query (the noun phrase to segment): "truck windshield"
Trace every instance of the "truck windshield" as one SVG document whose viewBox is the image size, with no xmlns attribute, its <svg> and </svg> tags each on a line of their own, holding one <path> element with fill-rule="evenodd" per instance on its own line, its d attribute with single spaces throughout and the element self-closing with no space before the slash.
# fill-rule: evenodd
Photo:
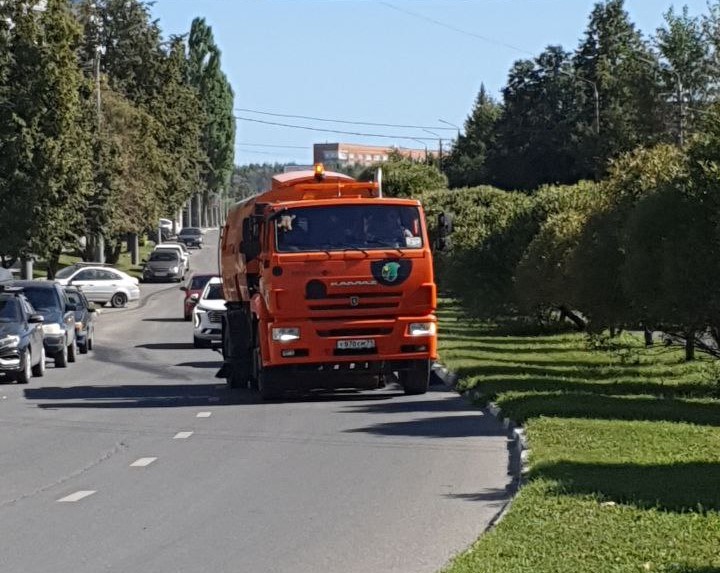
<svg viewBox="0 0 720 573">
<path fill-rule="evenodd" d="M 423 247 L 423 242 L 419 211 L 416 207 L 392 205 L 345 205 L 339 206 L 306 207 L 286 210 L 276 216 L 274 222 L 277 250 L 281 252 L 298 252 L 359 249 L 366 250 L 389 248 L 398 249 L 417 249 Z"/>
</svg>

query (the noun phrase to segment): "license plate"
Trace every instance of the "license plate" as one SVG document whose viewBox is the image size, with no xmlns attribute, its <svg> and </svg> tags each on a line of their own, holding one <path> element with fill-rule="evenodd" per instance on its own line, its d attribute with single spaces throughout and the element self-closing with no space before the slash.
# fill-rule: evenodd
<svg viewBox="0 0 720 573">
<path fill-rule="evenodd" d="M 338 340 L 336 345 L 337 349 L 346 350 L 373 349 L 377 346 L 374 339 L 353 339 L 351 340 Z"/>
</svg>

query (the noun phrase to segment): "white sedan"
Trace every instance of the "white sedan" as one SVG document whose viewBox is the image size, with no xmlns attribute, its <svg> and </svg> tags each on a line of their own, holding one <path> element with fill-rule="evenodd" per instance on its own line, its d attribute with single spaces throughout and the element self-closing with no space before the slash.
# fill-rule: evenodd
<svg viewBox="0 0 720 573">
<path fill-rule="evenodd" d="M 138 300 L 140 296 L 139 283 L 138 279 L 112 267 L 100 265 L 75 264 L 58 271 L 55 276 L 55 281 L 64 286 L 71 285 L 79 287 L 85 295 L 88 300 L 100 304 L 110 303 L 114 307 L 124 307 L 128 301 Z"/>
<path fill-rule="evenodd" d="M 191 299 L 197 300 L 192 312 L 193 326 L 193 343 L 196 348 L 208 348 L 213 341 L 220 341 L 222 337 L 222 319 L 226 310 L 221 279 L 215 276 L 206 285 L 200 295 L 191 294 Z"/>
</svg>

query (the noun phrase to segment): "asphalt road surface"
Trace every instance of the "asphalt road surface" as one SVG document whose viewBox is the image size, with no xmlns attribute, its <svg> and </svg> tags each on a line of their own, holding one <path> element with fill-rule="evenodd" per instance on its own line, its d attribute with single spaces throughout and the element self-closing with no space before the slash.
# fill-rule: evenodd
<svg viewBox="0 0 720 573">
<path fill-rule="evenodd" d="M 451 392 L 436 389 L 423 396 L 407 397 L 394 384 L 375 391 L 323 395 L 265 404 L 252 391 L 230 391 L 215 376 L 220 356 L 211 350 L 194 350 L 190 324 L 182 321 L 181 295 L 176 284 L 142 285 L 142 300 L 123 310 L 103 309 L 96 331 L 96 349 L 65 370 L 49 366 L 45 378 L 33 378 L 27 387 L 0 380 L 0 571 L 4 573 L 197 572 L 373 572 L 434 572 L 474 541 L 506 502 L 507 440 L 503 428 Z M 216 232 L 208 232 L 206 248 L 192 255 L 193 271 L 216 270 Z"/>
</svg>

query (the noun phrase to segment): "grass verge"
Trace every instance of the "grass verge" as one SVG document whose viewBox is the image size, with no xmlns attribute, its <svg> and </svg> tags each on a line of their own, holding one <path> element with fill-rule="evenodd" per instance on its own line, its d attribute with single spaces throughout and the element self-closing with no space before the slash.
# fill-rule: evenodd
<svg viewBox="0 0 720 573">
<path fill-rule="evenodd" d="M 135 277 L 140 278 L 142 274 L 142 267 L 131 265 L 131 256 L 129 250 L 125 247 L 122 251 L 118 260 L 114 267 Z M 68 254 L 62 254 L 59 260 L 59 268 L 63 268 L 82 261 L 81 257 Z M 34 278 L 45 278 L 47 275 L 47 266 L 45 261 L 37 261 L 34 266 L 33 273 Z M 153 250 L 155 243 L 146 241 L 139 249 L 140 260 L 146 259 Z"/>
<path fill-rule="evenodd" d="M 639 339 L 627 334 L 604 349 L 594 348 L 583 335 L 507 336 L 490 325 L 464 321 L 458 308 L 447 303 L 441 312 L 440 353 L 445 364 L 462 375 L 462 388 L 477 388 L 486 398 L 496 400 L 505 414 L 525 425 L 531 450 L 530 473 L 504 520 L 446 567 L 446 573 L 492 572 L 543 573 L 625 572 L 720 573 L 720 390 L 717 362 L 704 358 L 685 364 L 682 350 L 658 346 L 646 350 Z"/>
</svg>

